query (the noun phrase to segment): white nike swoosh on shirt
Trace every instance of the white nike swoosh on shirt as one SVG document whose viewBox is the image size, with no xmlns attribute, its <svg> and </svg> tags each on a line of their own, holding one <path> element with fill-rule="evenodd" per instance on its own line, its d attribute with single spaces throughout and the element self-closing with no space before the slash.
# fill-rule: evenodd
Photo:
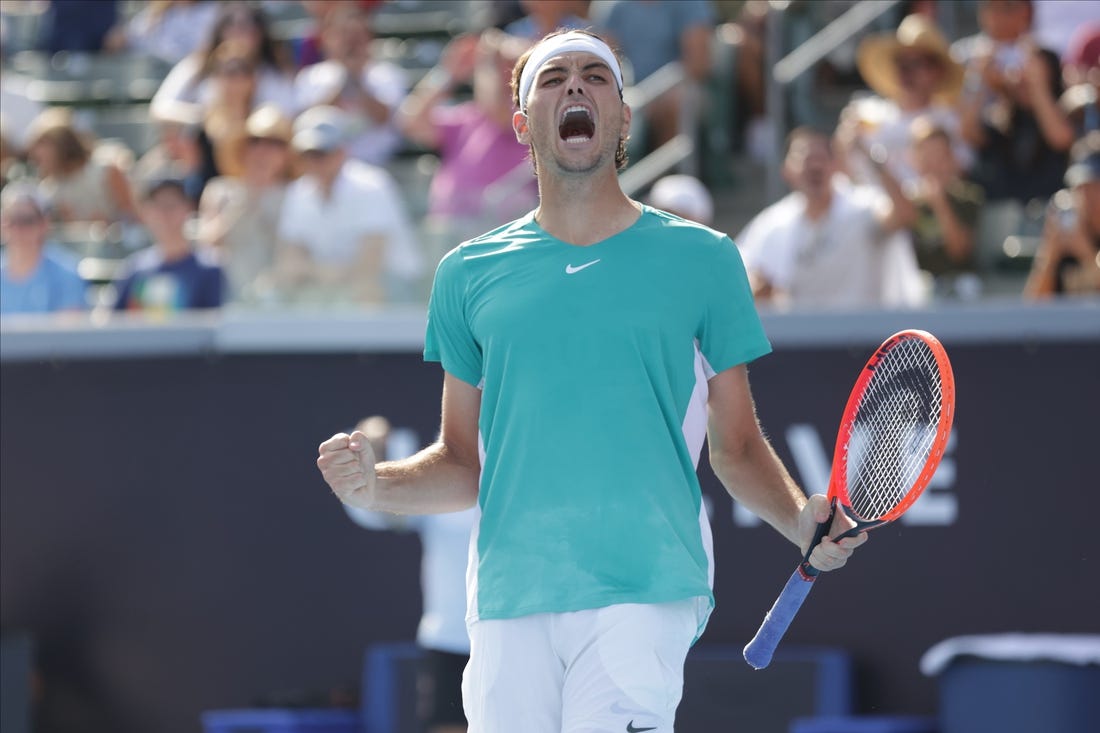
<svg viewBox="0 0 1100 733">
<path fill-rule="evenodd" d="M 565 269 L 566 274 L 574 274 L 597 263 L 601 261 L 600 259 L 597 259 L 578 266 L 567 265 Z"/>
</svg>

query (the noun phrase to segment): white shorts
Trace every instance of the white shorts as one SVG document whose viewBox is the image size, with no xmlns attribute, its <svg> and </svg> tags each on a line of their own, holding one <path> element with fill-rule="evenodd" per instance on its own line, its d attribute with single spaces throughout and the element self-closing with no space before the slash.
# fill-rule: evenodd
<svg viewBox="0 0 1100 733">
<path fill-rule="evenodd" d="M 671 733 L 677 706 L 682 696 L 684 659 L 699 630 L 699 599 L 692 599 L 660 604 L 625 604 L 567 613 L 539 614 L 504 620 L 480 620 L 470 624 L 471 657 L 462 679 L 463 702 L 471 733 L 641 733 Z"/>
</svg>

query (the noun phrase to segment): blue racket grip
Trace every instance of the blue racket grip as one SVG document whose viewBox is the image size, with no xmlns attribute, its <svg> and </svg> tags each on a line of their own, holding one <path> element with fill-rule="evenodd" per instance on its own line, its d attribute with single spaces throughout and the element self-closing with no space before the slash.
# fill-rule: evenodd
<svg viewBox="0 0 1100 733">
<path fill-rule="evenodd" d="M 743 652 L 745 660 L 755 669 L 761 669 L 768 666 L 780 641 L 812 588 L 816 575 L 807 575 L 801 565 L 791 576 L 765 618 L 753 639 L 746 645 Z"/>
<path fill-rule="evenodd" d="M 768 666 L 781 639 L 806 598 L 819 571 L 810 564 L 809 558 L 813 550 L 822 540 L 831 526 L 836 509 L 835 497 L 831 502 L 830 512 L 826 520 L 818 524 L 813 538 L 800 566 L 792 574 L 753 638 L 743 650 L 744 658 L 755 669 L 761 669 Z"/>
</svg>

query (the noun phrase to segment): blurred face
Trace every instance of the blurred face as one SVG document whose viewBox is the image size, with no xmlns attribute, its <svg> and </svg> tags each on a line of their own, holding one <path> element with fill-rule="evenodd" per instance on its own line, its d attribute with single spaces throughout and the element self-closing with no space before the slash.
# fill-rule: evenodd
<svg viewBox="0 0 1100 733">
<path fill-rule="evenodd" d="M 527 115 L 516 112 L 513 122 L 521 143 L 532 145 L 541 170 L 548 166 L 564 173 L 588 173 L 608 163 L 613 165 L 619 141 L 629 133 L 630 109 L 621 99 L 614 75 L 605 62 L 597 56 L 582 52 L 571 52 L 550 58 L 535 75 L 527 101 Z"/>
<path fill-rule="evenodd" d="M 327 185 L 331 184 L 336 178 L 340 171 L 346 156 L 341 150 L 333 151 L 307 151 L 300 154 L 303 173 L 316 179 Z"/>
<path fill-rule="evenodd" d="M 979 23 L 983 31 L 996 42 L 1009 43 L 1015 41 L 1029 30 L 1031 22 L 1031 14 L 1027 3 L 1020 0 L 985 0 L 979 5 L 978 17 Z"/>
<path fill-rule="evenodd" d="M 347 12 L 336 12 L 331 17 L 323 38 L 324 50 L 329 57 L 347 64 L 361 64 L 370 58 L 370 46 L 373 36 L 367 17 L 361 13 Z"/>
<path fill-rule="evenodd" d="M 157 240 L 180 236 L 192 211 L 191 203 L 180 189 L 174 186 L 164 186 L 143 201 L 141 207 L 142 221 Z"/>
<path fill-rule="evenodd" d="M 255 66 L 247 60 L 239 58 L 232 58 L 221 62 L 216 70 L 216 77 L 222 94 L 228 98 L 235 99 L 251 95 L 255 80 Z"/>
<path fill-rule="evenodd" d="M 55 145 L 44 137 L 32 143 L 28 151 L 28 158 L 40 175 L 51 175 L 60 171 L 60 158 L 59 153 Z"/>
<path fill-rule="evenodd" d="M 289 159 L 289 152 L 287 143 L 281 140 L 266 138 L 251 138 L 246 145 L 244 156 L 244 165 L 247 170 L 266 181 L 272 181 L 278 179 L 287 168 Z"/>
<path fill-rule="evenodd" d="M 784 163 L 784 175 L 792 189 L 802 192 L 811 197 L 822 195 L 830 190 L 832 177 L 835 171 L 835 163 L 827 140 L 820 135 L 798 137 L 792 142 Z"/>
<path fill-rule="evenodd" d="M 913 166 L 921 176 L 927 176 L 943 180 L 951 178 L 958 174 L 959 168 L 952 149 L 948 141 L 939 136 L 927 138 L 915 144 L 912 150 Z"/>
<path fill-rule="evenodd" d="M 5 208 L 0 214 L 0 237 L 7 246 L 20 249 L 39 247 L 44 243 L 49 229 L 48 222 L 34 204 L 27 200 L 16 200 Z"/>
<path fill-rule="evenodd" d="M 895 56 L 895 63 L 898 73 L 899 83 L 903 89 L 912 93 L 922 95 L 931 95 L 939 87 L 943 73 L 939 61 L 935 56 L 917 51 L 904 51 Z"/>
</svg>

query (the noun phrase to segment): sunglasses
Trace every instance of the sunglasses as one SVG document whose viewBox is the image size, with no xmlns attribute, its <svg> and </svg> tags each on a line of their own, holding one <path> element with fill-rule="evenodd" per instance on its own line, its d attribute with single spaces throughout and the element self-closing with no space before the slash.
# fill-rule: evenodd
<svg viewBox="0 0 1100 733">
<path fill-rule="evenodd" d="M 284 140 L 276 138 L 262 137 L 248 137 L 248 144 L 255 146 L 262 146 L 284 148 L 289 144 Z"/>
<path fill-rule="evenodd" d="M 937 68 L 939 64 L 938 60 L 927 56 L 912 56 L 910 57 L 900 57 L 895 59 L 895 63 L 898 70 L 902 73 L 925 69 Z"/>
</svg>

